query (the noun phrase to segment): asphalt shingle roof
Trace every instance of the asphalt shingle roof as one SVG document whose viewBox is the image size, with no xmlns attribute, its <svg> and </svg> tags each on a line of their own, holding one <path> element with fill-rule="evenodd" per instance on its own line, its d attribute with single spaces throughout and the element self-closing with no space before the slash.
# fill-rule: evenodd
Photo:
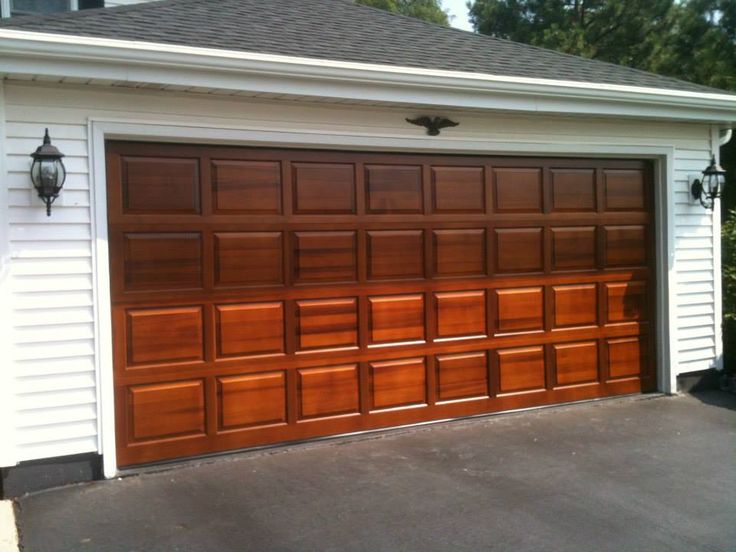
<svg viewBox="0 0 736 552">
<path fill-rule="evenodd" d="M 718 92 L 712 88 L 612 64 L 581 58 L 527 45 L 436 25 L 419 20 L 355 4 L 350 0 L 160 0 L 130 6 L 80 11 L 54 15 L 17 17 L 0 23 L 0 28 L 202 47 L 323 59 L 460 71 L 506 76 L 528 77 L 703 92 Z"/>
</svg>

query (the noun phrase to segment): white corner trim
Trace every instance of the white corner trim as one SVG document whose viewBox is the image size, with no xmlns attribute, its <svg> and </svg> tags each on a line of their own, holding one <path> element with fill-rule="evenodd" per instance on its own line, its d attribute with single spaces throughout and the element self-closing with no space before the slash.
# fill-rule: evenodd
<svg viewBox="0 0 736 552">
<path fill-rule="evenodd" d="M 736 96 L 732 95 L 596 83 L 508 76 L 318 59 L 143 42 L 0 29 L 0 73 L 44 75 L 231 90 L 400 103 L 557 113 L 574 113 L 708 121 L 736 122 Z"/>
<path fill-rule="evenodd" d="M 723 314 L 722 266 L 721 243 L 721 199 L 716 199 L 713 206 L 712 213 L 713 237 L 713 258 L 714 280 L 714 322 L 715 360 L 714 367 L 718 370 L 724 369 L 723 346 L 723 330 L 722 326 Z M 722 141 L 719 128 L 714 125 L 711 129 L 711 135 L 712 151 L 718 163 L 720 163 L 720 146 L 726 144 L 729 140 Z M 730 139 L 730 129 L 727 137 Z"/>
<path fill-rule="evenodd" d="M 499 138 L 495 141 L 454 140 L 440 137 L 434 139 L 385 137 L 305 132 L 288 132 L 258 129 L 221 128 L 205 126 L 187 126 L 180 123 L 151 123 L 140 121 L 91 118 L 89 122 L 91 177 L 90 187 L 94 205 L 94 254 L 97 351 L 96 366 L 99 389 L 99 427 L 104 477 L 111 478 L 118 474 L 115 450 L 115 426 L 111 316 L 107 232 L 106 173 L 104 145 L 106 139 L 226 144 L 230 145 L 275 147 L 349 149 L 488 155 L 526 154 L 543 156 L 570 155 L 596 157 L 626 157 L 655 160 L 655 186 L 659 192 L 656 197 L 655 226 L 657 259 L 667 259 L 657 264 L 657 313 L 658 327 L 655 332 L 657 352 L 657 371 L 660 390 L 669 393 L 676 392 L 676 377 L 674 367 L 677 361 L 676 312 L 670 306 L 676 304 L 674 197 L 671 187 L 674 180 L 674 148 L 657 146 L 570 143 L 512 143 Z"/>
<path fill-rule="evenodd" d="M 0 79 L 0 350 L 3 359 L 0 371 L 0 466 L 13 466 L 16 462 L 15 457 L 14 400 L 13 385 L 15 369 L 13 360 L 11 332 L 13 331 L 12 323 L 10 279 L 10 260 L 8 208 L 8 198 L 6 160 L 7 147 L 4 84 Z"/>
</svg>

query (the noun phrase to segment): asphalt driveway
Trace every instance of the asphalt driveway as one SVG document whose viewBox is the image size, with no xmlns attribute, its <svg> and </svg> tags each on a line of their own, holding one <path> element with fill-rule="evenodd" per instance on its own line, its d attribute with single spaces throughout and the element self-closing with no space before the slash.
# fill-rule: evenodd
<svg viewBox="0 0 736 552">
<path fill-rule="evenodd" d="M 19 500 L 19 518 L 22 543 L 26 552 L 277 551 L 616 551 L 736 551 L 736 396 L 708 391 L 697 396 L 629 398 L 456 422 L 226 457 L 164 471 L 38 493 Z"/>
</svg>

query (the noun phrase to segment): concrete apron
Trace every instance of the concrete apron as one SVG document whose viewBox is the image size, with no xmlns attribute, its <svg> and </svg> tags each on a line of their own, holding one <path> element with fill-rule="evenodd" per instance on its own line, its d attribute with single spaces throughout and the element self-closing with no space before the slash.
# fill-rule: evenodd
<svg viewBox="0 0 736 552">
<path fill-rule="evenodd" d="M 0 501 L 0 552 L 18 552 L 18 540 L 13 503 L 10 501 Z"/>
</svg>

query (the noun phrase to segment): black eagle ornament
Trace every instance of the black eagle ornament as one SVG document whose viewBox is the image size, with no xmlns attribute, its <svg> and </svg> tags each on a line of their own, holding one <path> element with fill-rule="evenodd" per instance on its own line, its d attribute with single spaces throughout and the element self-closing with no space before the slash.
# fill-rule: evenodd
<svg viewBox="0 0 736 552">
<path fill-rule="evenodd" d="M 425 127 L 427 130 L 427 134 L 431 136 L 436 136 L 440 134 L 440 130 L 444 128 L 455 127 L 459 125 L 459 123 L 443 117 L 435 117 L 423 116 L 415 119 L 406 118 L 406 121 L 412 124 Z"/>
</svg>

